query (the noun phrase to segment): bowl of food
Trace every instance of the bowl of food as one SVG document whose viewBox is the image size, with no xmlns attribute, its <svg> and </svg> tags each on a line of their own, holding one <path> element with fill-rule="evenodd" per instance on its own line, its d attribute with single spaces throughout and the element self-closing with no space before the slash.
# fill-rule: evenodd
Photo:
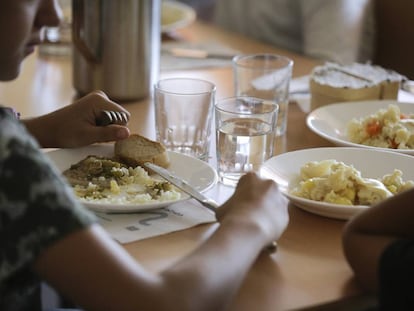
<svg viewBox="0 0 414 311">
<path fill-rule="evenodd" d="M 156 174 L 145 169 L 141 166 L 143 162 L 150 162 L 164 167 L 190 184 L 200 192 L 206 191 L 216 184 L 218 179 L 215 169 L 205 162 L 196 158 L 176 152 L 166 150 L 159 142 L 153 141 L 139 135 L 132 134 L 129 138 L 113 144 L 97 144 L 79 148 L 63 149 L 58 149 L 47 152 L 48 156 L 70 184 L 79 201 L 90 209 L 98 212 L 115 213 L 125 213 L 138 212 L 161 208 L 190 198 L 184 193 Z"/>
<path fill-rule="evenodd" d="M 394 100 L 376 100 L 370 101 L 342 102 L 321 107 L 311 112 L 307 117 L 306 121 L 308 128 L 318 135 L 339 146 L 356 147 L 360 147 L 372 149 L 388 150 L 406 154 L 414 155 L 414 103 L 401 102 Z"/>
<path fill-rule="evenodd" d="M 288 197 L 292 204 L 314 214 L 332 218 L 345 220 L 377 203 L 414 186 L 414 171 L 412 167 L 414 159 L 410 156 L 398 153 L 387 151 L 349 147 L 327 147 L 323 148 L 312 148 L 289 152 L 274 157 L 265 162 L 261 170 L 261 176 L 275 180 L 278 183 L 282 193 Z"/>
<path fill-rule="evenodd" d="M 161 14 L 161 30 L 164 34 L 187 26 L 194 22 L 196 18 L 196 13 L 194 9 L 190 6 L 184 3 L 176 1 L 162 1 Z"/>
</svg>

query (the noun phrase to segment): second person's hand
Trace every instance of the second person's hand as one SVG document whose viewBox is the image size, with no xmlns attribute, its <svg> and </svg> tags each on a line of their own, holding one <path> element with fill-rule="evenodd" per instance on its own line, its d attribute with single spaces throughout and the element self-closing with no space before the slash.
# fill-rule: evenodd
<svg viewBox="0 0 414 311">
<path fill-rule="evenodd" d="M 289 220 L 288 209 L 288 200 L 280 191 L 277 184 L 271 180 L 262 179 L 254 173 L 246 173 L 240 180 L 232 197 L 220 207 L 217 212 L 217 218 L 220 223 L 228 221 L 235 222 L 242 224 L 258 226 L 264 237 L 263 244 L 264 248 L 278 240 L 288 225 Z"/>
</svg>

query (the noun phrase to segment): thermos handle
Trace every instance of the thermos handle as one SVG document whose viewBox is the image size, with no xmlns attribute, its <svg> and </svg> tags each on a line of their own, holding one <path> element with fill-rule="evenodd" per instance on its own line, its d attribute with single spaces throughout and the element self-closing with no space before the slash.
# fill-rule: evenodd
<svg viewBox="0 0 414 311">
<path fill-rule="evenodd" d="M 72 39 L 75 46 L 79 51 L 83 55 L 87 62 L 92 63 L 99 63 L 99 59 L 91 50 L 87 45 L 83 39 L 82 33 L 82 29 L 84 29 L 84 23 L 85 17 L 84 10 L 85 0 L 72 0 L 72 12 L 73 16 L 72 21 Z"/>
</svg>

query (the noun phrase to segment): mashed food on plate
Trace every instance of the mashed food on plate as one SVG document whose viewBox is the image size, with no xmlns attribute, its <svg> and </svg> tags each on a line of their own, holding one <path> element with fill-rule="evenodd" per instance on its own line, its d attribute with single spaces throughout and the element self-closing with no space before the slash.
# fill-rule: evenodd
<svg viewBox="0 0 414 311">
<path fill-rule="evenodd" d="M 396 169 L 391 173 L 383 176 L 381 179 L 377 179 L 362 177 L 360 172 L 350 165 L 334 160 L 324 160 L 322 161 L 311 161 L 302 166 L 300 172 L 300 180 L 298 186 L 292 189 L 290 193 L 297 196 L 312 200 L 336 204 L 349 205 L 371 205 L 383 200 L 407 189 L 414 187 L 414 181 L 404 181 L 402 178 L 402 172 Z"/>
<path fill-rule="evenodd" d="M 67 170 L 63 174 L 72 186 L 76 195 L 79 197 L 82 202 L 112 204 L 139 204 L 175 200 L 180 199 L 181 195 L 179 191 L 167 181 L 161 180 L 149 175 L 145 169 L 139 166 L 131 167 L 112 159 L 101 157 L 91 155 L 73 165 Z"/>
<path fill-rule="evenodd" d="M 350 121 L 348 125 L 347 132 L 348 137 L 351 142 L 376 147 L 398 149 L 414 149 L 414 114 L 402 114 L 398 106 L 392 104 L 386 109 L 382 109 L 371 115 L 361 118 L 355 118 Z"/>
</svg>

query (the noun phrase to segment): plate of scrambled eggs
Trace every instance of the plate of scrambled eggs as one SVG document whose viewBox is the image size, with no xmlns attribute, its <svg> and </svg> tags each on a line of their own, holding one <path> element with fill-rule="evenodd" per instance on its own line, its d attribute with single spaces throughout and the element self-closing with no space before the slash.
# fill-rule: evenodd
<svg viewBox="0 0 414 311">
<path fill-rule="evenodd" d="M 193 22 L 196 18 L 196 13 L 194 9 L 190 6 L 184 3 L 176 1 L 168 1 L 164 0 L 166 1 L 162 1 L 161 12 L 161 31 L 167 33 L 165 32 L 170 32 L 183 27 L 187 26 Z"/>
<path fill-rule="evenodd" d="M 411 156 L 395 152 L 352 147 L 324 147 L 299 150 L 285 153 L 274 157 L 265 162 L 261 170 L 262 177 L 273 179 L 278 183 L 282 193 L 288 197 L 293 204 L 311 213 L 327 217 L 346 220 L 363 210 L 402 191 L 414 187 L 414 172 L 412 168 L 414 160 Z"/>
<path fill-rule="evenodd" d="M 129 213 L 161 208 L 177 202 L 189 199 L 189 196 L 163 180 L 160 176 L 146 173 L 148 172 L 140 167 L 133 168 L 120 166 L 120 164 L 107 159 L 114 156 L 114 144 L 98 144 L 80 148 L 68 149 L 57 149 L 46 153 L 62 173 L 67 171 L 70 167 L 89 160 L 91 169 L 95 169 L 96 165 L 103 166 L 103 176 L 99 176 L 91 181 L 87 180 L 87 184 L 74 186 L 74 193 L 85 206 L 95 211 L 113 213 Z M 218 178 L 215 169 L 207 163 L 196 158 L 169 150 L 168 155 L 170 162 L 168 170 L 182 178 L 201 192 L 205 192 L 217 183 Z"/>
<path fill-rule="evenodd" d="M 393 100 L 378 100 L 374 101 L 347 102 L 327 105 L 314 110 L 307 117 L 307 126 L 315 133 L 339 146 L 358 147 L 373 149 L 392 150 L 401 153 L 414 155 L 414 103 L 406 103 Z"/>
</svg>

